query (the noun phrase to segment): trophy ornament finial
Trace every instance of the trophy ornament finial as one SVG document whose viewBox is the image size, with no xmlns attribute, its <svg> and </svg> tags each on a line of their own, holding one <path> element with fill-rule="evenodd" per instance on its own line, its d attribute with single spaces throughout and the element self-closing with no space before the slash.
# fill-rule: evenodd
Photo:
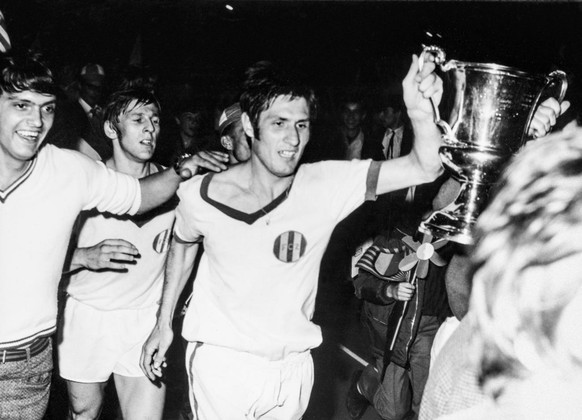
<svg viewBox="0 0 582 420">
<path fill-rule="evenodd" d="M 428 46 L 423 44 L 423 52 L 421 55 L 423 58 L 425 53 L 429 53 L 433 55 L 435 59 L 435 63 L 438 65 L 442 65 L 445 61 L 446 59 L 446 55 L 443 49 L 439 47 L 434 45 L 430 45 Z"/>
</svg>

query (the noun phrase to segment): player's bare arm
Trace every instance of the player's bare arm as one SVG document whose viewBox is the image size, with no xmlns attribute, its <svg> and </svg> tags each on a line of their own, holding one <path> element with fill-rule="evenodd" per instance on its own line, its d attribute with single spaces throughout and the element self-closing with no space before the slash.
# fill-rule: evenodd
<svg viewBox="0 0 582 420">
<path fill-rule="evenodd" d="M 200 168 L 205 168 L 215 172 L 219 172 L 227 169 L 226 163 L 228 163 L 228 154 L 216 151 L 202 151 L 195 155 L 183 160 L 180 164 L 178 170 L 171 168 L 165 170 L 141 179 L 140 180 L 142 199 L 138 213 L 144 213 L 162 204 L 170 199 L 174 194 L 182 181 L 198 173 Z"/>
<path fill-rule="evenodd" d="M 166 265 L 165 276 L 161 303 L 156 324 L 142 349 L 140 364 L 143 371 L 148 378 L 153 381 L 162 376 L 162 369 L 165 364 L 165 355 L 171 344 L 173 339 L 172 323 L 178 299 L 194 266 L 194 261 L 200 245 L 196 243 L 184 242 L 174 237 L 171 244 Z"/>
<path fill-rule="evenodd" d="M 433 181 L 441 174 L 443 170 L 438 151 L 442 143 L 440 131 L 434 121 L 433 105 L 438 106 L 442 96 L 442 80 L 434 73 L 435 65 L 431 56 L 426 55 L 424 64 L 421 69 L 419 65 L 419 58 L 413 54 L 411 65 L 407 74 L 402 83 L 404 99 L 414 132 L 414 143 L 411 153 L 400 158 L 384 161 L 381 166 L 376 193 L 381 194 Z"/>
</svg>

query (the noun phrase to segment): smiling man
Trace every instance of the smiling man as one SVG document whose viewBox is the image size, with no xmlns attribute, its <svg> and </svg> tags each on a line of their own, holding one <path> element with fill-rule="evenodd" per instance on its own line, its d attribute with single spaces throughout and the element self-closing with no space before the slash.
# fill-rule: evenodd
<svg viewBox="0 0 582 420">
<path fill-rule="evenodd" d="M 97 419 L 103 405 L 106 384 L 112 373 L 124 418 L 140 418 L 161 419 L 164 405 L 165 387 L 164 383 L 154 384 L 145 377 L 139 366 L 141 348 L 155 323 L 163 282 L 163 270 L 174 220 L 174 204 L 161 207 L 151 212 L 136 217 L 103 215 L 94 211 L 83 212 L 79 221 L 78 246 L 73 255 L 71 269 L 75 271 L 68 284 L 63 323 L 59 330 L 59 374 L 67 381 L 70 417 L 74 419 Z M 105 108 L 104 129 L 113 146 L 113 156 L 104 163 L 108 168 L 140 178 L 162 171 L 163 167 L 151 161 L 160 131 L 160 107 L 157 99 L 147 90 L 133 89 L 114 93 Z"/>
<path fill-rule="evenodd" d="M 132 214 L 145 212 L 165 202 L 173 195 L 182 179 L 180 173 L 191 176 L 201 165 L 213 169 L 224 169 L 224 156 L 216 154 L 194 157 L 179 164 L 176 171 L 172 169 L 138 180 L 131 176 L 119 173 L 77 152 L 61 149 L 43 142 L 54 120 L 56 86 L 51 71 L 33 56 L 14 57 L 0 60 L 0 320 L 0 419 L 42 419 L 48 403 L 52 368 L 52 347 L 50 339 L 56 328 L 57 306 L 57 290 L 73 225 L 80 211 L 96 208 L 100 211 L 116 214 Z M 129 253 L 128 258 L 133 259 L 136 253 Z"/>
<path fill-rule="evenodd" d="M 152 381 L 160 374 L 165 354 L 172 340 L 171 320 L 177 300 L 192 267 L 198 244 L 203 241 L 205 249 L 194 284 L 193 296 L 184 322 L 183 335 L 189 342 L 186 358 L 190 385 L 190 402 L 197 419 L 300 419 L 306 410 L 313 383 L 313 366 L 310 350 L 322 342 L 320 327 L 311 322 L 314 310 L 319 265 L 334 226 L 367 199 L 374 199 L 376 195 L 432 180 L 442 171 L 438 154 L 440 134 L 433 120 L 429 96 L 440 101 L 441 81 L 432 72 L 434 65 L 430 62 L 420 73 L 415 56 L 404 84 L 408 108 L 418 139 L 412 153 L 406 157 L 385 162 L 361 161 L 330 161 L 297 167 L 309 139 L 311 122 L 315 117 L 315 97 L 312 90 L 265 62 L 249 69 L 241 98 L 242 122 L 245 132 L 251 139 L 251 159 L 224 172 L 197 177 L 186 183 L 178 192 L 180 200 L 166 272 L 166 282 L 157 324 L 145 345 L 142 357 L 142 367 Z"/>
</svg>

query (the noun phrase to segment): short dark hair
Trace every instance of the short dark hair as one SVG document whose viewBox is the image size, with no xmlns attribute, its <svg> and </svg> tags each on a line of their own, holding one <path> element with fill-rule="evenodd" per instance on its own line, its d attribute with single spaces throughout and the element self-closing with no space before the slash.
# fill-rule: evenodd
<svg viewBox="0 0 582 420">
<path fill-rule="evenodd" d="M 248 115 L 256 137 L 259 132 L 258 125 L 260 114 L 264 111 L 269 108 L 275 99 L 280 96 L 289 96 L 293 99 L 298 98 L 304 98 L 307 102 L 310 113 L 310 119 L 315 120 L 317 112 L 317 102 L 314 91 L 296 76 L 284 71 L 279 67 L 272 63 L 267 61 L 261 61 L 248 68 L 245 74 L 246 79 L 243 85 L 243 92 L 240 98 L 241 110 Z"/>
<path fill-rule="evenodd" d="M 57 95 L 57 87 L 54 76 L 49 68 L 42 60 L 39 54 L 27 53 L 18 55 L 6 56 L 0 57 L 0 66 L 1 70 L 0 77 L 0 88 L 3 92 L 10 93 L 14 93 L 26 91 L 33 91 L 41 94 L 50 95 Z"/>
<path fill-rule="evenodd" d="M 136 100 L 136 106 L 143 105 L 154 104 L 161 112 L 161 107 L 158 99 L 151 91 L 144 87 L 137 87 L 139 88 L 134 88 L 122 90 L 115 92 L 110 96 L 104 110 L 103 115 L 104 121 L 109 121 L 115 125 L 115 124 L 119 122 L 119 117 L 122 113 L 126 112 L 131 102 Z"/>
<path fill-rule="evenodd" d="M 117 125 L 120 121 L 119 117 L 128 110 L 129 105 L 134 101 L 136 101 L 135 106 L 154 104 L 161 113 L 161 107 L 159 101 L 152 91 L 149 90 L 145 87 L 139 87 L 135 88 L 127 89 L 115 92 L 110 96 L 103 112 L 103 122 L 109 121 L 119 137 L 120 133 Z"/>
</svg>

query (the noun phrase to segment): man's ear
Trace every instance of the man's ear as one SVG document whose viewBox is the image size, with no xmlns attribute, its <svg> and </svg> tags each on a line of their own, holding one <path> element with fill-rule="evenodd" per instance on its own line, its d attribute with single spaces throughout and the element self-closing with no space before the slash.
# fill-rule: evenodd
<svg viewBox="0 0 582 420">
<path fill-rule="evenodd" d="M 250 121 L 250 119 L 247 113 L 243 112 L 241 116 L 241 119 L 242 125 L 246 135 L 253 139 L 255 138 L 254 134 L 254 130 Z"/>
<path fill-rule="evenodd" d="M 118 129 L 110 122 L 112 121 L 105 121 L 104 124 L 104 131 L 107 137 L 112 140 L 118 140 Z"/>
<path fill-rule="evenodd" d="M 226 149 L 230 151 L 232 151 L 234 148 L 232 139 L 227 135 L 222 135 L 220 141 L 222 146 Z"/>
</svg>

